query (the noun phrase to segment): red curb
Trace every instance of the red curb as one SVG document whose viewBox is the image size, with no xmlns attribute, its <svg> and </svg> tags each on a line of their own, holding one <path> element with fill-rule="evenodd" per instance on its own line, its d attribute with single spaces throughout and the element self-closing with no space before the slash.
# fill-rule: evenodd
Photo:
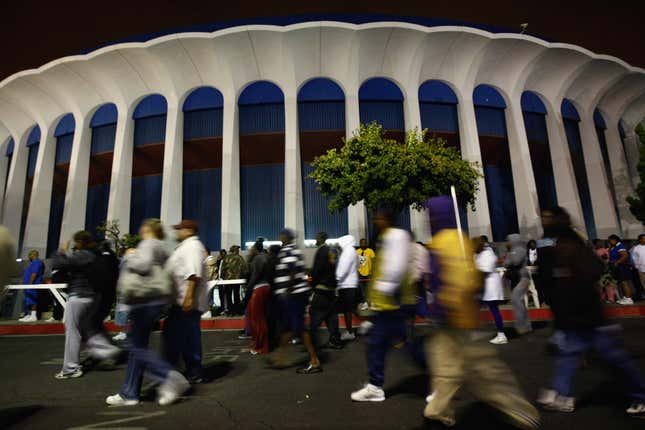
<svg viewBox="0 0 645 430">
<path fill-rule="evenodd" d="M 63 334 L 65 330 L 63 324 L 59 322 L 48 323 L 44 322 L 31 323 L 4 322 L 0 324 L 0 336 L 9 335 L 36 335 Z M 244 329 L 245 323 L 243 318 L 215 318 L 201 320 L 201 328 L 204 330 L 239 330 Z M 605 315 L 609 318 L 624 318 L 645 317 L 645 305 L 633 305 L 629 306 L 609 305 L 605 307 Z M 529 315 L 531 320 L 551 320 L 553 316 L 549 308 L 541 308 L 539 309 L 529 309 Z M 505 321 L 511 321 L 515 318 L 511 309 L 500 309 L 501 313 Z M 486 310 L 482 310 L 480 316 L 483 321 L 493 321 L 492 314 Z M 121 329 L 112 322 L 106 322 L 105 326 L 108 332 L 115 332 Z M 353 321 L 354 327 L 360 325 L 361 320 L 354 316 Z M 339 324 L 343 329 L 345 326 L 343 317 L 339 315 Z M 421 318 L 417 318 L 418 324 L 425 321 Z"/>
</svg>

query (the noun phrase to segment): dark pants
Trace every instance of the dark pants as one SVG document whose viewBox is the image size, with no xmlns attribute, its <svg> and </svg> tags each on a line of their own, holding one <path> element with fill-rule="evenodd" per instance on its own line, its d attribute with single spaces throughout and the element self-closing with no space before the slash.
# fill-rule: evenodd
<svg viewBox="0 0 645 430">
<path fill-rule="evenodd" d="M 610 332 L 611 327 L 602 327 L 594 330 L 564 330 L 564 343 L 560 350 L 560 354 L 556 360 L 553 378 L 553 389 L 563 396 L 571 396 L 573 379 L 579 366 L 580 357 L 584 352 L 592 350 L 609 365 L 620 380 L 627 388 L 630 399 L 637 402 L 645 402 L 645 382 L 636 364 L 618 344 L 616 335 Z"/>
<path fill-rule="evenodd" d="M 373 325 L 368 334 L 367 347 L 367 359 L 368 363 L 370 384 L 380 387 L 384 384 L 385 357 L 390 347 L 405 341 L 406 337 L 406 314 L 401 311 L 388 311 L 386 312 L 377 312 L 372 319 Z"/>
<path fill-rule="evenodd" d="M 173 306 L 170 310 L 166 319 L 163 332 L 164 336 L 164 345 L 166 358 L 171 365 L 176 367 L 180 360 L 183 359 L 186 370 L 186 376 L 189 378 L 201 376 L 202 366 L 201 367 L 202 357 L 201 330 L 200 326 L 201 312 L 194 310 L 189 312 L 185 312 L 178 306 Z"/>
<path fill-rule="evenodd" d="M 129 353 L 125 382 L 120 391 L 120 395 L 126 399 L 137 399 L 139 398 L 144 372 L 147 372 L 152 379 L 160 383 L 165 380 L 171 368 L 170 364 L 163 360 L 154 352 L 148 348 L 150 335 L 154 328 L 165 307 L 164 305 L 136 306 L 130 311 L 129 315 L 131 322 L 131 327 L 129 335 L 131 346 Z"/>
<path fill-rule="evenodd" d="M 333 291 L 324 291 L 315 290 L 309 310 L 310 318 L 310 325 L 309 329 L 313 345 L 317 345 L 319 327 L 320 327 L 324 321 L 329 332 L 329 342 L 339 344 L 340 342 L 340 336 L 338 318 L 338 312 L 336 308 L 336 298 Z"/>
<path fill-rule="evenodd" d="M 225 298 L 226 304 L 225 308 L 230 312 L 237 314 L 242 313 L 241 307 L 240 290 L 240 285 L 227 285 L 225 288 Z"/>
</svg>

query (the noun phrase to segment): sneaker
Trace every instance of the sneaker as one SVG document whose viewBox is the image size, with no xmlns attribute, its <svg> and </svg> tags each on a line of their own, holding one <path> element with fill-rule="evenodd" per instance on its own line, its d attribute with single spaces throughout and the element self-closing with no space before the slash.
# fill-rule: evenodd
<svg viewBox="0 0 645 430">
<path fill-rule="evenodd" d="M 500 332 L 500 333 L 497 334 L 497 336 L 489 341 L 492 344 L 499 345 L 508 343 L 508 340 L 505 334 Z"/>
<path fill-rule="evenodd" d="M 34 322 L 38 321 L 38 319 L 35 313 L 31 313 L 24 316 L 24 317 L 18 320 L 20 322 Z"/>
<path fill-rule="evenodd" d="M 634 304 L 633 299 L 628 297 L 625 297 L 616 302 L 622 305 L 632 305 Z"/>
<path fill-rule="evenodd" d="M 336 350 L 340 350 L 344 348 L 344 344 L 342 342 L 338 341 L 329 341 L 326 346 L 327 348 Z"/>
<path fill-rule="evenodd" d="M 428 403 L 432 402 L 435 396 L 435 392 L 433 392 L 429 394 L 426 398 L 426 403 Z"/>
<path fill-rule="evenodd" d="M 351 396 L 352 401 L 361 402 L 381 402 L 385 400 L 385 394 L 382 388 L 375 386 L 371 384 L 366 384 L 363 388 L 359 390 L 352 393 Z"/>
<path fill-rule="evenodd" d="M 106 403 L 111 406 L 132 406 L 140 404 L 138 399 L 127 399 L 123 398 L 120 394 L 116 394 L 111 396 L 106 397 Z"/>
<path fill-rule="evenodd" d="M 64 372 L 62 371 L 54 375 L 55 379 L 62 380 L 76 378 L 83 376 L 83 371 L 80 367 L 68 372 Z"/>
<path fill-rule="evenodd" d="M 627 414 L 631 416 L 639 416 L 645 414 L 645 403 L 640 402 L 642 403 L 632 403 L 628 409 L 626 411 Z"/>
<path fill-rule="evenodd" d="M 367 335 L 373 326 L 373 322 L 365 320 L 361 324 L 358 329 L 358 334 L 362 335 L 363 336 Z"/>
<path fill-rule="evenodd" d="M 363 311 L 364 312 L 369 310 L 369 304 L 366 302 L 359 304 L 359 311 Z"/>
<path fill-rule="evenodd" d="M 575 409 L 575 399 L 572 397 L 568 397 L 559 395 L 556 391 L 552 390 L 541 390 L 538 396 L 537 403 L 545 409 L 548 410 L 562 412 L 573 412 Z"/>
<path fill-rule="evenodd" d="M 208 319 L 212 318 L 212 313 L 210 310 L 201 315 L 201 319 Z"/>
<path fill-rule="evenodd" d="M 355 340 L 356 336 L 355 334 L 347 331 L 341 334 L 341 341 L 351 341 Z"/>
<path fill-rule="evenodd" d="M 238 336 L 239 341 L 240 340 L 252 340 L 253 338 L 254 337 L 244 334 L 242 334 Z"/>
<path fill-rule="evenodd" d="M 190 387 L 190 385 L 186 378 L 178 372 L 173 370 L 169 372 L 164 382 L 158 389 L 159 396 L 157 401 L 160 406 L 167 406 L 177 401 L 181 395 L 185 393 Z"/>
<path fill-rule="evenodd" d="M 50 317 L 45 320 L 44 321 L 49 323 L 56 322 L 58 321 L 53 317 Z"/>
<path fill-rule="evenodd" d="M 127 338 L 127 334 L 124 332 L 120 332 L 111 338 L 113 339 L 111 340 L 118 341 L 125 341 Z"/>
</svg>

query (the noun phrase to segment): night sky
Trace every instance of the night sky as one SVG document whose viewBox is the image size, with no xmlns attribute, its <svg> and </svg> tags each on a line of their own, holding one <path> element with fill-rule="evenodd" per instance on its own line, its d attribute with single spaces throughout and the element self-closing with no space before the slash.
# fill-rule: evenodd
<svg viewBox="0 0 645 430">
<path fill-rule="evenodd" d="M 317 1 L 311 0 L 289 1 L 238 1 L 214 0 L 206 2 L 155 0 L 105 1 L 64 1 L 0 0 L 0 53 L 0 80 L 20 70 L 38 67 L 54 59 L 75 54 L 118 40 L 197 25 L 248 18 L 282 16 L 302 14 L 385 14 L 443 19 L 488 25 L 505 29 L 518 30 L 521 23 L 529 22 L 529 33 L 549 40 L 577 44 L 595 52 L 617 56 L 631 64 L 645 68 L 645 1 L 578 1 L 535 1 L 435 1 L 377 0 Z"/>
</svg>

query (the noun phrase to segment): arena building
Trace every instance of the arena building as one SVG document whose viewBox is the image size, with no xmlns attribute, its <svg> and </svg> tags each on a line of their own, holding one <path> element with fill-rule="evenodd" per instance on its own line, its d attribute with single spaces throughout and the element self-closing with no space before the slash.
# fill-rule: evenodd
<svg viewBox="0 0 645 430">
<path fill-rule="evenodd" d="M 469 234 L 487 234 L 498 242 L 514 231 L 533 238 L 541 233 L 539 209 L 558 204 L 569 210 L 579 228 L 590 237 L 605 237 L 613 232 L 632 237 L 642 230 L 624 202 L 638 181 L 639 142 L 634 129 L 645 117 L 645 71 L 614 57 L 596 54 L 578 46 L 549 42 L 526 34 L 498 32 L 494 29 L 439 24 L 420 20 L 292 20 L 288 22 L 257 22 L 236 26 L 218 25 L 207 31 L 174 33 L 134 42 L 112 44 L 82 55 L 60 58 L 39 68 L 16 73 L 0 83 L 0 195 L 3 222 L 18 239 L 23 254 L 30 248 L 49 253 L 79 229 L 94 230 L 103 220 L 119 220 L 124 231 L 135 232 L 143 218 L 159 217 L 169 225 L 187 217 L 201 222 L 200 238 L 212 249 L 251 242 L 259 235 L 274 240 L 285 225 L 296 230 L 301 239 L 313 239 L 317 231 L 326 230 L 331 238 L 350 233 L 359 238 L 368 235 L 370 217 L 361 203 L 333 215 L 308 175 L 313 158 L 338 145 L 363 123 L 378 120 L 393 138 L 401 140 L 405 130 L 426 128 L 460 150 L 464 159 L 481 164 L 484 174 L 474 211 L 467 211 Z M 429 235 L 425 214 L 407 209 L 398 221 L 424 239 Z"/>
</svg>

